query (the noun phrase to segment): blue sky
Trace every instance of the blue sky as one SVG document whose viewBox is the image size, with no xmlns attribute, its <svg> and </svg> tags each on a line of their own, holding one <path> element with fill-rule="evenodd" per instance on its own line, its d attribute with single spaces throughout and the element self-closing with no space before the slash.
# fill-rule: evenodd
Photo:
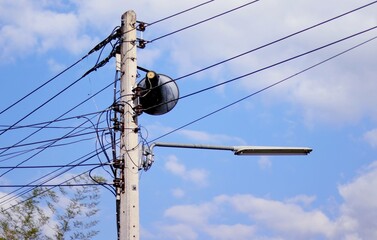
<svg viewBox="0 0 377 240">
<path fill-rule="evenodd" d="M 256 157 L 234 156 L 230 152 L 165 148 L 155 148 L 155 163 L 149 171 L 140 173 L 140 201 L 141 239 L 223 239 L 377 239 L 377 203 L 377 152 L 376 69 L 376 41 L 371 41 L 315 67 L 311 67 L 377 36 L 376 29 L 364 33 L 303 56 L 209 90 L 180 100 L 172 111 L 162 116 L 141 115 L 139 119 L 142 135 L 147 141 L 154 141 L 222 145 L 310 146 L 314 150 L 309 156 L 264 156 Z M 139 21 L 150 23 L 197 5 L 203 1 L 102 1 L 19 0 L 15 1 L 0 1 L 0 47 L 1 95 L 0 110 L 4 109 L 82 57 L 120 24 L 121 15 L 128 10 L 134 10 Z M 273 1 L 261 0 L 230 13 L 149 43 L 145 49 L 138 49 L 137 56 L 138 65 L 172 77 L 177 78 L 238 55 L 367 4 L 369 1 L 341 1 Z M 373 5 L 233 60 L 177 81 L 181 96 L 233 79 L 342 39 L 377 25 L 376 11 L 377 5 Z M 23 125 L 53 120 L 100 89 L 114 81 L 115 63 L 112 59 L 107 65 L 89 75 L 18 124 Z M 2 129 L 13 124 L 78 78 L 94 65 L 100 54 L 96 52 L 19 104 L 0 115 Z M 217 0 L 185 13 L 147 27 L 145 33 L 138 33 L 138 37 L 151 40 L 242 5 L 249 1 L 225 1 Z M 96 149 L 96 138 L 93 134 L 77 139 L 81 142 L 45 150 L 24 165 L 47 165 L 66 164 Z M 102 192 L 100 232 L 96 239 L 116 239 L 115 198 L 105 188 Z M 113 103 L 113 91 L 111 86 L 66 116 L 77 116 L 104 110 Z M 26 184 L 51 171 L 51 169 L 14 170 L 0 178 L 1 184 Z M 36 130 L 28 128 L 19 130 L 9 130 L 0 136 L 0 147 L 9 147 Z M 34 142 L 61 137 L 69 130 L 44 129 L 25 142 Z M 25 160 L 35 151 L 18 156 L 1 154 L 0 166 L 13 166 Z M 55 126 L 74 127 L 84 122 L 83 118 L 62 122 Z M 54 180 L 56 183 L 88 168 L 76 168 Z M 200 118 L 254 93 L 251 97 L 205 118 Z M 202 119 L 160 139 L 159 137 L 198 119 Z M 95 173 L 113 180 L 103 169 L 98 169 Z M 288 79 L 262 92 L 257 92 L 283 79 Z M 99 58 L 105 58 L 111 49 L 107 47 Z M 98 158 L 93 158 L 87 163 L 98 163 Z M 1 189 L 3 195 L 10 189 Z M 8 153 L 19 150 L 13 147 Z"/>
</svg>

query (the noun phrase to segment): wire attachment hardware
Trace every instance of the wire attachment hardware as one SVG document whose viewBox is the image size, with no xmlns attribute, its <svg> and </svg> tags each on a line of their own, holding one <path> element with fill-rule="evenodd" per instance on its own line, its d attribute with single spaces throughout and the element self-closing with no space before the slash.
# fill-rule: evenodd
<svg viewBox="0 0 377 240">
<path fill-rule="evenodd" d="M 136 28 L 138 31 L 144 32 L 148 24 L 144 22 L 138 21 L 137 22 L 138 24 Z"/>
<path fill-rule="evenodd" d="M 117 169 L 119 169 L 123 168 L 124 164 L 124 160 L 122 159 L 117 159 L 113 161 L 113 167 Z"/>
<path fill-rule="evenodd" d="M 114 103 L 112 107 L 113 110 L 118 113 L 122 113 L 123 115 L 124 111 L 124 104 L 118 103 Z"/>
<path fill-rule="evenodd" d="M 149 42 L 143 39 L 137 38 L 138 45 L 136 46 L 139 47 L 137 48 L 144 49 L 146 45 L 146 44 Z"/>
<path fill-rule="evenodd" d="M 124 186 L 124 182 L 119 178 L 115 178 L 113 182 L 113 186 L 117 188 L 122 188 L 122 190 Z"/>
</svg>

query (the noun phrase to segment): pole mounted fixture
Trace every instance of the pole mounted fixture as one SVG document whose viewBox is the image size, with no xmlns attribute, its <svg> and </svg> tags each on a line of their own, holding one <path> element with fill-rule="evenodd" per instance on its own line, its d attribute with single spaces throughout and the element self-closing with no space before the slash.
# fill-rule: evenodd
<svg viewBox="0 0 377 240">
<path fill-rule="evenodd" d="M 153 115 L 161 115 L 166 113 L 172 110 L 176 105 L 178 101 L 179 97 L 179 90 L 177 85 L 175 81 L 171 78 L 163 74 L 158 74 L 153 71 L 147 71 L 145 78 L 141 80 L 138 84 L 139 91 L 140 91 L 139 95 L 140 103 L 142 111 L 148 114 Z"/>
<path fill-rule="evenodd" d="M 142 166 L 145 171 L 149 170 L 152 165 L 154 161 L 154 156 L 153 151 L 154 147 L 163 147 L 186 148 L 196 149 L 219 150 L 223 150 L 232 151 L 235 155 L 239 156 L 244 155 L 305 155 L 309 154 L 312 150 L 311 148 L 303 147 L 284 147 L 262 146 L 226 146 L 210 145 L 192 144 L 166 143 L 158 142 L 152 144 L 147 148 L 143 150 L 144 159 L 142 161 Z"/>
</svg>

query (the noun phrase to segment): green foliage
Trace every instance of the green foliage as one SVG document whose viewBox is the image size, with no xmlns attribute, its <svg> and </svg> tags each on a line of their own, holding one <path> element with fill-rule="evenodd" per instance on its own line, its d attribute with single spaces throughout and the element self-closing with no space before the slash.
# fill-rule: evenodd
<svg viewBox="0 0 377 240">
<path fill-rule="evenodd" d="M 81 186 L 79 187 L 61 187 L 57 190 L 41 188 L 34 189 L 21 203 L 9 209 L 1 209 L 0 214 L 0 240 L 54 240 L 75 239 L 88 240 L 93 238 L 99 232 L 94 229 L 98 222 L 95 217 L 99 210 L 97 207 L 99 203 L 99 186 Z M 81 176 L 73 179 L 71 183 L 94 183 L 88 176 Z M 102 182 L 105 180 L 96 176 L 96 182 Z"/>
</svg>

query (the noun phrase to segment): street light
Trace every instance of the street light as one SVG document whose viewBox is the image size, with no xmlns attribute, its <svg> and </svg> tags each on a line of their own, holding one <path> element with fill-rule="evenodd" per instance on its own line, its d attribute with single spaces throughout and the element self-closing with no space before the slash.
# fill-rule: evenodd
<svg viewBox="0 0 377 240">
<path fill-rule="evenodd" d="M 312 150 L 311 148 L 301 147 L 279 147 L 259 146 L 236 146 L 233 151 L 235 155 L 305 155 L 309 154 Z"/>
<path fill-rule="evenodd" d="M 156 142 L 152 144 L 147 148 L 143 150 L 144 159 L 142 161 L 142 166 L 146 172 L 150 168 L 154 161 L 154 156 L 153 151 L 154 147 L 164 147 L 187 148 L 197 149 L 220 150 L 225 150 L 232 151 L 236 156 L 245 155 L 305 155 L 309 154 L 312 150 L 311 148 L 303 147 L 281 147 L 259 146 L 221 146 L 211 145 L 191 144 L 169 143 Z"/>
</svg>

